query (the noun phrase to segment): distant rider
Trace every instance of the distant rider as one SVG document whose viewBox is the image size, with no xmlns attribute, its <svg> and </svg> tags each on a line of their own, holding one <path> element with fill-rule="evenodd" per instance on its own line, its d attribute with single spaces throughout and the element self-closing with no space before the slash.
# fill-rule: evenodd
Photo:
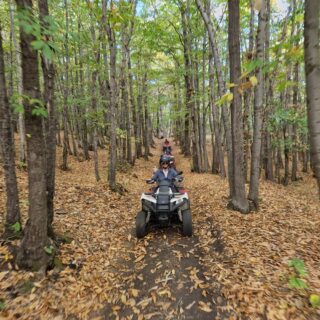
<svg viewBox="0 0 320 320">
<path fill-rule="evenodd" d="M 172 150 L 172 148 L 168 139 L 166 138 L 164 142 L 163 146 L 162 150 L 163 148 L 163 153 L 171 154 Z"/>
</svg>

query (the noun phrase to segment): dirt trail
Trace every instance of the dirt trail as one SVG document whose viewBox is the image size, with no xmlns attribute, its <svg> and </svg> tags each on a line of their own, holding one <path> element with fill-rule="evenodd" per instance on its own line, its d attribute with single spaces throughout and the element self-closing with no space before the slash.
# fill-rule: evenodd
<svg viewBox="0 0 320 320">
<path fill-rule="evenodd" d="M 127 280 L 121 297 L 122 303 L 120 311 L 112 305 L 108 305 L 103 312 L 106 319 L 114 318 L 127 319 L 212 319 L 223 319 L 226 314 L 224 310 L 225 303 L 220 290 L 221 286 L 217 279 L 213 279 L 202 262 L 207 257 L 203 247 L 207 248 L 208 243 L 201 243 L 199 232 L 203 223 L 210 225 L 210 221 L 202 221 L 198 214 L 193 214 L 194 235 L 190 238 L 182 236 L 180 226 L 164 228 L 152 228 L 146 238 L 138 241 L 127 248 L 130 253 L 130 260 L 122 256 L 118 259 L 127 260 L 127 267 L 123 268 L 123 279 Z M 197 181 L 197 175 L 191 173 L 189 160 L 182 157 L 178 152 L 178 148 L 173 144 L 173 153 L 176 159 L 178 170 L 183 170 L 185 179 L 184 186 L 189 190 L 190 185 L 191 211 L 197 205 L 193 198 L 201 192 L 201 186 Z M 151 168 L 157 164 L 161 149 L 161 141 L 158 141 L 156 149 L 153 149 L 154 155 L 145 168 L 141 168 L 145 178 L 149 178 L 152 172 Z M 218 240 L 211 246 L 211 250 L 215 250 L 219 254 L 223 251 L 223 246 Z M 136 229 L 132 228 L 129 238 L 134 237 Z M 218 235 L 217 231 L 212 230 L 212 235 Z M 141 190 L 146 189 L 146 186 L 141 185 Z"/>
<path fill-rule="evenodd" d="M 178 169 L 184 171 L 184 185 L 190 197 L 194 231 L 193 238 L 182 237 L 180 227 L 153 230 L 142 240 L 137 240 L 134 233 L 135 217 L 140 208 L 140 194 L 150 187 L 143 181 L 151 177 L 153 167 L 158 164 L 162 141 L 157 141 L 156 149 L 150 149 L 154 156 L 147 161 L 141 159 L 137 160 L 134 167 L 123 167 L 118 169 L 117 180 L 127 191 L 122 194 L 109 192 L 106 179 L 107 154 L 103 149 L 99 153 L 99 163 L 102 181 L 95 181 L 92 161 L 80 162 L 70 156 L 70 170 L 65 172 L 57 169 L 54 230 L 68 240 L 59 247 L 57 267 L 49 271 L 45 279 L 38 281 L 32 272 L 16 271 L 10 260 L 10 253 L 7 246 L 0 244 L 0 305 L 6 305 L 0 312 L 0 319 L 43 319 L 68 320 L 107 319 L 135 320 L 198 319 L 272 319 L 313 320 L 320 319 L 320 309 L 310 307 L 309 296 L 320 292 L 320 248 L 320 208 L 315 181 L 310 174 L 300 173 L 301 179 L 285 187 L 261 179 L 260 190 L 261 203 L 259 212 L 245 215 L 226 209 L 228 182 L 212 174 L 198 174 L 190 172 L 190 160 L 178 154 L 178 148 L 174 146 L 173 152 L 177 160 Z M 293 270 L 288 267 L 288 260 L 298 258 L 304 261 L 308 274 L 305 280 L 310 288 L 304 292 L 289 287 L 288 282 Z M 27 217 L 27 173 L 19 170 L 18 175 L 23 223 Z M 57 165 L 61 163 L 62 149 L 58 148 Z M 0 196 L 0 212 L 5 206 L 5 198 Z M 0 191 L 5 189 L 0 180 Z M 0 227 L 4 217 L 0 214 Z M 18 240 L 12 244 L 18 245 Z"/>
</svg>

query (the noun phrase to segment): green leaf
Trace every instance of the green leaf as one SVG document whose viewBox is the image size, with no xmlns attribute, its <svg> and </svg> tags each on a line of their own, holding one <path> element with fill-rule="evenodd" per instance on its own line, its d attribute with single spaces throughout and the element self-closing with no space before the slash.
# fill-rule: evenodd
<svg viewBox="0 0 320 320">
<path fill-rule="evenodd" d="M 46 109 L 42 107 L 38 107 L 38 106 L 34 108 L 33 107 L 32 114 L 33 115 L 37 116 L 41 116 L 45 118 L 49 117 L 48 116 L 48 113 Z"/>
<path fill-rule="evenodd" d="M 44 250 L 47 254 L 52 255 L 54 252 L 54 247 L 50 245 L 48 248 L 48 246 L 44 247 Z"/>
<path fill-rule="evenodd" d="M 22 104 L 16 103 L 14 104 L 13 105 L 13 112 L 16 114 L 22 113 L 23 114 L 25 110 L 24 111 L 24 106 Z"/>
<path fill-rule="evenodd" d="M 0 301 L 0 311 L 4 310 L 5 308 L 5 302 L 4 301 Z"/>
<path fill-rule="evenodd" d="M 301 289 L 307 289 L 308 287 L 308 286 L 305 282 L 304 280 L 303 280 L 295 277 L 291 277 L 289 280 L 289 286 L 290 288 Z"/>
<path fill-rule="evenodd" d="M 10 229 L 16 233 L 20 232 L 21 230 L 21 224 L 18 222 L 16 222 L 16 223 L 10 226 Z"/>
<path fill-rule="evenodd" d="M 52 60 L 53 56 L 53 52 L 49 46 L 47 45 L 49 44 L 45 44 L 43 48 L 43 54 L 48 60 Z"/>
<path fill-rule="evenodd" d="M 313 308 L 317 308 L 320 307 L 320 296 L 316 294 L 311 294 L 309 298 L 309 301 Z"/>
<path fill-rule="evenodd" d="M 30 104 L 39 106 L 44 107 L 44 105 L 42 101 L 36 98 L 31 98 L 29 101 Z"/>
<path fill-rule="evenodd" d="M 45 43 L 44 41 L 40 40 L 34 40 L 36 41 L 32 41 L 31 44 L 33 48 L 33 49 L 38 50 L 42 49 L 44 47 Z"/>
<path fill-rule="evenodd" d="M 304 263 L 301 259 L 295 258 L 293 259 L 288 261 L 288 265 L 289 267 L 293 267 L 297 273 L 298 273 L 300 277 L 307 276 L 308 273 L 307 272 Z"/>
</svg>

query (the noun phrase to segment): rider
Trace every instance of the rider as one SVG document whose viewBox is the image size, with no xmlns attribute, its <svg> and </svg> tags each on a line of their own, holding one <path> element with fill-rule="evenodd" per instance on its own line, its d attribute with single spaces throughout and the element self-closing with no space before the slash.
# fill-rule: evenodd
<svg viewBox="0 0 320 320">
<path fill-rule="evenodd" d="M 166 153 L 171 154 L 172 150 L 172 148 L 168 139 L 166 138 L 163 145 L 163 152 Z"/>
<path fill-rule="evenodd" d="M 151 179 L 157 182 L 158 183 L 163 180 L 166 179 L 171 180 L 175 178 L 178 174 L 174 169 L 170 167 L 170 164 L 171 158 L 165 155 L 162 155 L 159 162 L 160 164 L 160 168 L 156 171 Z"/>
</svg>

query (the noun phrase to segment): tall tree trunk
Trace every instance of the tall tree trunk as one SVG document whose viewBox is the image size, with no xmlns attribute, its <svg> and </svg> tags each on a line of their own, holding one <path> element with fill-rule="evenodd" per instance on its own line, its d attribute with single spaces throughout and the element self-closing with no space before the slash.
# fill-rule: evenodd
<svg viewBox="0 0 320 320">
<path fill-rule="evenodd" d="M 191 91 L 193 93 L 190 100 L 192 129 L 191 135 L 192 147 L 192 167 L 193 171 L 200 173 L 202 170 L 202 154 L 201 145 L 200 140 L 201 142 L 201 137 L 199 121 L 199 116 L 200 108 L 198 96 L 199 90 L 198 66 L 197 57 L 194 57 L 192 62 L 192 54 L 191 41 L 188 48 L 188 53 L 190 58 L 191 64 L 190 71 L 191 69 L 190 75 L 192 83 L 190 88 L 192 88 Z M 197 52 L 197 46 L 196 49 Z"/>
<path fill-rule="evenodd" d="M 208 32 L 210 44 L 212 50 L 216 72 L 216 75 L 218 83 L 218 90 L 220 99 L 225 93 L 225 84 L 223 78 L 222 67 L 219 54 L 215 36 L 213 27 L 211 21 L 202 4 L 201 0 L 196 0 L 197 7 L 201 14 L 206 26 Z M 229 117 L 227 109 L 225 103 L 222 107 L 222 116 L 225 134 L 226 142 L 226 147 L 228 163 L 228 172 L 229 192 L 231 198 L 234 189 L 233 158 L 232 145 L 233 147 L 232 140 L 231 131 Z"/>
<path fill-rule="evenodd" d="M 63 109 L 63 127 L 64 131 L 63 140 L 63 161 L 61 167 L 62 170 L 66 171 L 68 168 L 67 160 L 68 156 L 68 146 L 69 142 L 68 135 L 68 120 L 67 122 L 68 114 L 68 101 L 69 87 L 68 89 L 69 83 L 69 74 L 68 70 L 69 66 L 69 51 L 68 40 L 69 34 L 68 36 L 69 28 L 69 22 L 68 5 L 67 0 L 64 0 L 65 10 L 65 21 L 66 25 L 65 42 L 65 53 L 66 57 L 65 66 L 65 78 L 66 76 L 63 86 L 63 94 L 64 98 Z"/>
<path fill-rule="evenodd" d="M 2 41 L 2 28 L 0 23 L 0 146 L 1 156 L 3 160 L 3 165 L 5 177 L 6 193 L 7 197 L 6 206 L 6 213 L 5 234 L 10 235 L 14 233 L 12 227 L 16 222 L 21 223 L 20 219 L 19 196 L 15 168 L 14 139 L 11 124 L 11 113 L 7 93 L 6 82 L 5 77 L 4 56 Z"/>
<path fill-rule="evenodd" d="M 141 157 L 141 152 L 142 154 L 141 148 L 140 137 L 138 133 L 139 132 L 138 127 L 138 123 L 139 119 L 137 115 L 136 105 L 134 97 L 133 86 L 133 78 L 131 64 L 130 52 L 129 50 L 128 61 L 128 71 L 129 83 L 130 101 L 132 113 L 133 126 L 135 145 L 135 158 Z"/>
<path fill-rule="evenodd" d="M 244 174 L 246 182 L 248 181 L 248 164 L 250 157 L 250 152 L 251 130 L 249 118 L 251 99 L 252 95 L 252 91 L 250 87 L 249 89 L 245 91 L 244 96 L 244 109 L 243 118 L 244 140 Z M 252 61 L 254 57 L 253 46 L 254 48 L 254 24 L 255 14 L 254 5 L 253 1 L 250 1 L 250 23 L 249 42 L 249 46 L 247 56 L 248 61 Z"/>
<path fill-rule="evenodd" d="M 273 160 L 272 151 L 271 134 L 267 128 L 265 133 L 264 146 L 264 161 L 265 179 L 273 181 L 274 177 L 273 172 Z M 269 105 L 273 98 L 272 80 L 268 71 L 265 76 L 265 102 L 266 102 L 264 119 L 265 123 L 265 127 L 267 127 L 267 123 L 269 119 L 270 105 Z M 267 65 L 269 62 L 270 26 L 271 13 L 270 0 L 266 0 L 267 10 L 266 34 L 265 51 L 265 59 Z"/>
<path fill-rule="evenodd" d="M 206 48 L 207 40 L 206 33 L 203 39 L 203 46 L 202 67 L 202 74 L 203 72 L 202 79 L 202 127 L 200 127 L 200 130 L 202 134 L 202 138 L 200 143 L 202 144 L 203 156 L 203 168 L 204 172 L 208 172 L 209 168 L 208 156 L 206 142 L 206 137 L 207 131 L 206 133 L 207 125 L 206 127 L 207 121 L 207 112 L 209 108 L 210 111 L 210 104 L 209 107 L 206 106 L 206 91 L 205 87 L 206 73 L 206 62 L 205 64 L 206 56 Z"/>
<path fill-rule="evenodd" d="M 219 127 L 219 116 L 217 108 L 215 104 L 214 93 L 214 82 L 213 69 L 212 65 L 213 65 L 212 57 L 210 57 L 209 62 L 209 74 L 210 96 L 210 102 L 212 114 L 215 139 L 215 144 L 216 152 L 213 154 L 217 155 L 219 163 L 220 174 L 221 178 L 225 178 L 226 176 L 224 161 L 224 154 L 222 149 L 221 138 Z"/>
<path fill-rule="evenodd" d="M 111 28 L 110 21 L 107 21 L 106 26 L 106 30 L 108 38 L 109 43 L 110 59 L 110 128 L 109 161 L 109 165 L 108 180 L 111 190 L 115 190 L 116 186 L 116 163 L 117 159 L 116 144 L 116 120 L 117 98 L 117 85 L 116 76 L 117 78 L 116 69 L 116 59 L 117 51 L 115 33 L 113 29 Z M 106 0 L 102 0 L 103 6 L 106 6 Z"/>
<path fill-rule="evenodd" d="M 41 55 L 44 84 L 44 102 L 48 113 L 48 117 L 45 122 L 46 132 L 46 174 L 47 190 L 48 230 L 48 235 L 52 238 L 54 238 L 54 233 L 52 224 L 54 217 L 54 206 L 55 184 L 55 174 L 56 152 L 56 114 L 54 102 L 54 85 L 55 71 L 53 63 L 51 60 L 42 55 Z M 41 22 L 45 28 L 46 27 L 49 15 L 48 0 L 38 0 L 38 4 Z"/>
<path fill-rule="evenodd" d="M 86 110 L 86 106 L 85 105 L 84 110 L 81 110 L 81 119 L 82 133 L 82 137 L 81 135 L 83 149 L 85 160 L 90 160 L 89 150 L 88 137 L 88 130 L 87 121 L 85 117 Z M 82 57 L 83 55 L 81 43 L 81 25 L 80 14 L 78 17 L 78 30 L 79 38 L 78 45 L 79 65 L 79 69 L 80 91 L 80 95 L 83 95 L 83 91 L 81 90 L 81 86 L 84 82 L 83 67 Z"/>
<path fill-rule="evenodd" d="M 143 134 L 144 155 L 145 160 L 146 158 L 147 160 L 150 153 L 149 134 L 148 135 L 149 129 L 149 114 L 147 102 L 147 72 L 145 72 L 143 78 L 142 83 L 141 104 L 141 110 L 143 110 L 144 114 L 144 120 L 143 129 L 144 127 Z M 147 70 L 147 68 L 144 69 Z"/>
<path fill-rule="evenodd" d="M 100 49 L 96 50 L 95 58 L 95 62 L 96 64 L 93 71 L 92 72 L 91 103 L 92 112 L 94 113 L 94 118 L 97 119 L 97 92 L 96 88 L 97 84 L 98 71 L 97 68 L 99 67 L 100 61 Z M 98 148 L 97 144 L 98 138 L 98 129 L 96 124 L 94 124 L 92 129 L 93 131 L 93 141 L 94 163 L 94 167 L 95 177 L 97 182 L 100 181 L 99 167 L 98 154 Z M 91 24 L 90 28 L 91 32 L 91 35 L 93 43 L 94 44 L 99 48 L 100 43 L 96 44 L 96 38 L 92 14 L 91 9 L 90 10 Z M 90 4 L 89 0 L 87 0 L 87 4 L 89 8 L 90 8 Z M 100 35 L 98 38 L 100 39 Z"/>
<path fill-rule="evenodd" d="M 249 195 L 248 197 L 253 203 L 257 210 L 258 209 L 259 201 L 259 187 L 260 165 L 261 146 L 262 128 L 262 117 L 264 94 L 264 78 L 262 68 L 258 67 L 256 71 L 256 77 L 258 82 L 254 94 L 254 119 L 253 142 L 252 146 L 251 163 L 250 184 Z M 266 5 L 265 0 L 261 0 L 261 8 L 259 14 L 259 20 L 256 43 L 256 55 L 258 60 L 263 61 L 265 56 L 264 51 L 265 34 L 266 20 Z"/>
<path fill-rule="evenodd" d="M 291 178 L 292 182 L 297 180 L 298 160 L 297 141 L 297 126 L 294 122 L 292 130 L 293 147 L 292 154 L 292 165 Z M 293 107 L 296 111 L 298 108 L 298 86 L 296 85 L 293 89 Z M 297 85 L 299 82 L 299 65 L 300 64 L 296 63 L 294 69 L 294 80 Z"/>
<path fill-rule="evenodd" d="M 193 92 L 191 74 L 191 63 L 190 59 L 189 52 L 190 35 L 188 31 L 187 18 L 189 6 L 189 1 L 185 9 L 184 4 L 181 4 L 181 17 L 182 19 L 183 37 L 184 63 L 185 63 L 185 81 L 186 99 L 184 121 L 184 137 L 183 152 L 185 156 L 190 156 L 191 152 L 190 151 L 190 132 L 189 134 L 190 126 L 190 116 L 192 105 L 192 98 Z"/>
<path fill-rule="evenodd" d="M 45 251 L 45 247 L 49 244 L 47 233 L 47 223 L 48 219 L 47 212 L 47 199 L 46 192 L 47 188 L 46 179 L 46 162 L 44 150 L 45 150 L 45 142 L 42 129 L 42 120 L 41 116 L 31 114 L 32 110 L 37 107 L 37 103 L 31 103 L 32 99 L 36 99 L 41 100 L 39 80 L 38 59 L 38 53 L 32 49 L 31 43 L 35 40 L 34 35 L 25 33 L 23 27 L 20 26 L 20 38 L 22 57 L 23 95 L 31 99 L 24 99 L 26 133 L 28 137 L 27 142 L 28 183 L 29 192 L 28 196 L 29 204 L 28 220 L 24 231 L 24 235 L 17 256 L 17 264 L 21 267 L 37 270 L 45 271 L 50 256 Z M 16 0 L 19 10 L 33 14 L 32 0 Z"/>
<path fill-rule="evenodd" d="M 320 2 L 317 0 L 305 0 L 304 34 L 305 40 L 304 42 L 305 54 L 306 90 L 307 96 L 308 122 L 310 136 L 311 154 L 312 168 L 317 180 L 319 192 L 319 198 L 320 196 L 320 103 L 319 105 L 320 97 L 320 50 L 319 46 L 320 36 Z"/>
<path fill-rule="evenodd" d="M 16 71 L 17 75 L 18 87 L 19 103 L 22 104 L 22 99 L 19 97 L 22 97 L 22 81 L 21 58 L 21 50 L 17 40 L 14 23 L 14 10 L 12 6 L 11 0 L 9 0 L 10 23 L 11 32 L 16 55 Z M 19 112 L 18 119 L 18 125 L 19 137 L 20 141 L 19 142 L 19 161 L 22 163 L 26 163 L 26 138 L 25 129 L 24 114 Z"/>
<path fill-rule="evenodd" d="M 233 100 L 231 106 L 232 143 L 233 167 L 234 187 L 230 204 L 232 205 L 233 209 L 237 210 L 243 213 L 248 213 L 250 210 L 248 201 L 245 194 L 245 183 L 243 169 L 243 140 L 242 123 L 241 100 L 242 99 L 236 85 L 231 89 L 233 94 Z M 240 16 L 239 0 L 228 0 L 228 7 L 229 11 L 228 32 L 229 59 L 230 65 L 230 83 L 239 84 L 241 73 L 240 50 Z"/>
</svg>

